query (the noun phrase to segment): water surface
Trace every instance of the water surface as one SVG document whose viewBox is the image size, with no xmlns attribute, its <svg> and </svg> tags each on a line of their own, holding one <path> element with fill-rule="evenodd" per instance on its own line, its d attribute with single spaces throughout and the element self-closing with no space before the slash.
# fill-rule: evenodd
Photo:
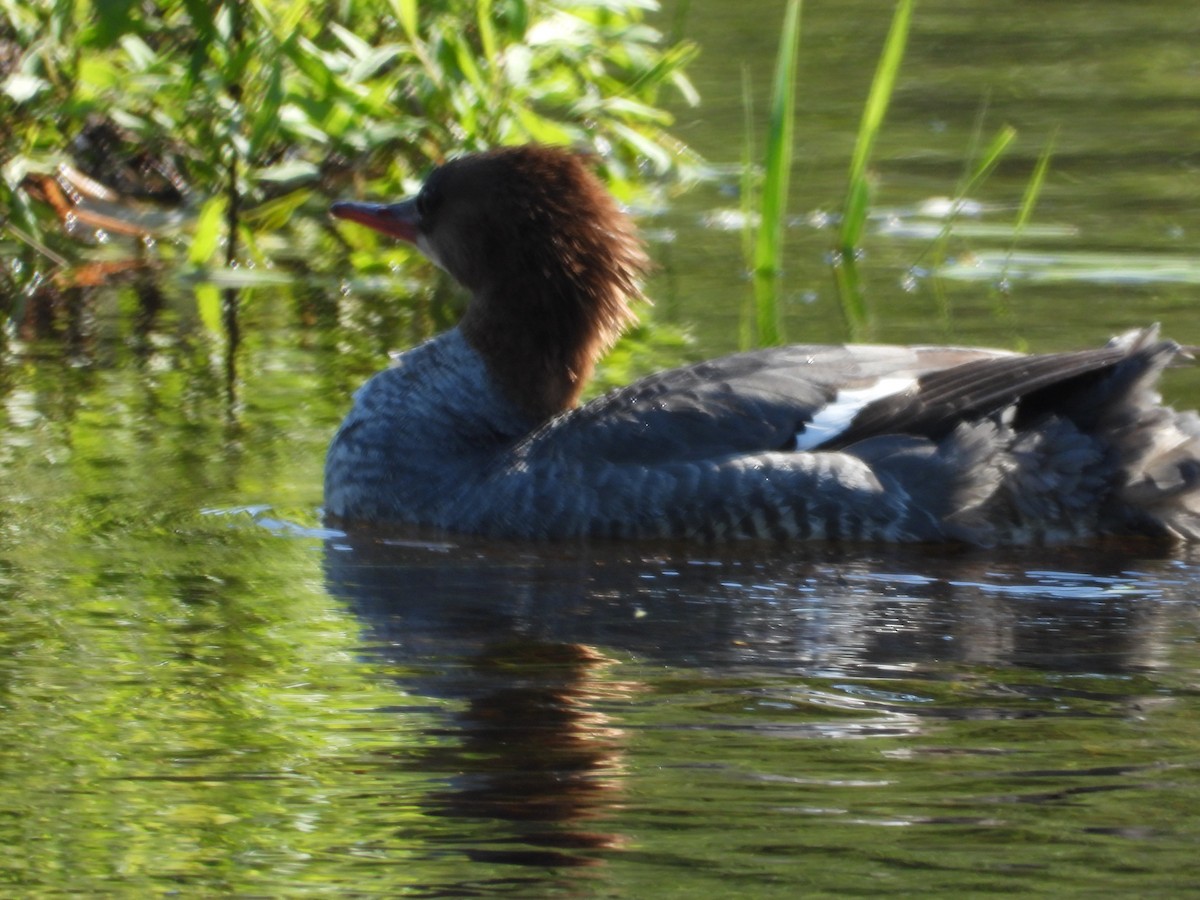
<svg viewBox="0 0 1200 900">
<path fill-rule="evenodd" d="M 319 513 L 323 449 L 354 388 L 385 356 L 454 314 L 442 291 L 384 298 L 306 280 L 244 293 L 236 382 L 228 383 L 224 344 L 204 330 L 186 284 L 116 288 L 11 345 L 0 367 L 0 841 L 0 894 L 143 896 L 709 896 L 1057 894 L 1182 895 L 1200 893 L 1194 858 L 1200 829 L 1196 551 L 1136 542 L 1026 551 L 827 546 L 519 545 L 424 535 L 326 532 Z M 920 4 L 901 83 L 877 157 L 877 218 L 864 250 L 872 339 L 1065 349 L 1158 319 L 1179 340 L 1197 344 L 1196 264 L 1200 8 L 1164 3 Z M 788 328 L 795 339 L 844 340 L 827 259 L 854 131 L 888 18 L 875 3 L 806 3 L 794 227 L 789 231 Z M 744 282 L 738 234 L 711 225 L 736 204 L 730 175 L 645 218 L 656 260 L 654 321 L 694 335 L 682 349 L 653 336 L 633 352 L 635 371 L 734 348 Z M 679 112 L 678 133 L 719 165 L 740 157 L 742 67 L 764 99 L 782 6 L 693 2 L 682 26 L 705 47 L 695 74 L 706 104 Z M 930 199 L 955 193 L 982 110 L 985 134 L 1009 121 L 1021 131 L 1016 151 L 979 192 L 940 269 L 929 264 Z M 1031 229 L 1014 247 L 1011 226 L 1034 160 L 1056 134 L 1051 176 Z M 1182 369 L 1168 379 L 1169 401 L 1200 403 L 1200 377 Z"/>
</svg>

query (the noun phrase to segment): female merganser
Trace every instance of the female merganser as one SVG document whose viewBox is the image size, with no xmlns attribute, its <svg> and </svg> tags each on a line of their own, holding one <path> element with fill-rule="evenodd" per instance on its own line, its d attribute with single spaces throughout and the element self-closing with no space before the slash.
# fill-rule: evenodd
<svg viewBox="0 0 1200 900">
<path fill-rule="evenodd" d="M 1200 538 L 1200 418 L 1162 406 L 1155 387 L 1160 373 L 1182 350 L 1149 328 L 1124 335 L 1100 349 L 1028 356 L 987 349 L 861 346 L 790 346 L 742 353 L 658 374 L 576 408 L 596 361 L 630 321 L 647 259 L 632 224 L 580 158 L 563 150 L 526 145 L 458 158 L 434 170 L 417 196 L 394 205 L 337 202 L 331 214 L 411 242 L 472 293 L 460 325 L 405 353 L 362 387 L 329 449 L 325 478 L 326 514 L 343 522 L 392 522 L 518 538 L 615 537 L 834 539 L 908 541 L 1041 542 L 1120 532 Z"/>
</svg>

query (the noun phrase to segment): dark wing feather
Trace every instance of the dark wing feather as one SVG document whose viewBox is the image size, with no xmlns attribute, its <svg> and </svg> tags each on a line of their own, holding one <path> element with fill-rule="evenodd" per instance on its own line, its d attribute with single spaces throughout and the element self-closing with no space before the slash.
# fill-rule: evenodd
<svg viewBox="0 0 1200 900">
<path fill-rule="evenodd" d="M 1039 396 L 1047 388 L 1059 386 L 1063 395 L 1071 393 L 1065 388 L 1068 382 L 1108 370 L 1127 356 L 1127 351 L 1115 347 L 1095 350 L 1042 356 L 981 360 L 920 376 L 915 390 L 905 394 L 886 397 L 867 406 L 856 416 L 847 430 L 823 446 L 829 449 L 847 446 L 863 439 L 886 433 L 900 433 L 939 438 L 951 431 L 960 421 L 978 419 L 1003 409 L 1026 397 Z"/>
<path fill-rule="evenodd" d="M 977 420 L 1013 406 L 1015 427 L 1020 430 L 1050 415 L 1070 420 L 1082 431 L 1091 430 L 1113 396 L 1118 396 L 1150 368 L 1159 367 L 1180 351 L 1176 343 L 1158 340 L 1157 327 L 1130 333 L 1101 348 L 1063 353 L 978 360 L 921 375 L 915 390 L 898 395 L 889 396 L 864 407 L 840 435 L 823 445 L 822 449 L 839 449 L 878 435 L 896 433 L 940 439 L 965 420 Z"/>
<path fill-rule="evenodd" d="M 966 363 L 1019 359 L 1001 351 L 943 348 L 795 345 L 737 354 L 660 373 L 613 392 L 551 421 L 527 440 L 526 448 L 548 453 L 581 453 L 610 462 L 651 465 L 662 462 L 681 462 L 744 453 L 792 449 L 797 433 L 843 390 L 869 387 L 881 378 L 912 377 Z"/>
</svg>

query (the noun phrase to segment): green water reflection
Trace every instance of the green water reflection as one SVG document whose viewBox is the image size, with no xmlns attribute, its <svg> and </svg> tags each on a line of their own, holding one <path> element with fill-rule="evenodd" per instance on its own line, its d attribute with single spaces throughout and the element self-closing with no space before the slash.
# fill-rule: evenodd
<svg viewBox="0 0 1200 900">
<path fill-rule="evenodd" d="M 386 355 L 451 319 L 457 300 L 424 288 L 412 304 L 312 282 L 243 292 L 236 382 L 226 381 L 229 348 L 201 324 L 191 290 L 172 281 L 105 292 L 77 311 L 51 310 L 0 361 L 0 834 L 0 893 L 11 895 L 465 896 L 967 895 L 984 892 L 1194 894 L 1200 799 L 1197 622 L 1200 558 L 1191 550 L 1132 545 L 1008 553 L 863 548 L 519 547 L 407 535 L 338 535 L 320 530 L 321 456 L 351 391 Z M 1196 47 L 1200 7 L 1095 3 L 1006 5 L 923 3 L 878 162 L 880 210 L 863 265 L 879 338 L 1061 348 L 1100 341 L 1116 330 L 1158 319 L 1175 338 L 1198 344 L 1195 284 L 1158 275 L 1127 279 L 1132 262 L 1194 264 L 1199 199 Z M 802 131 L 789 280 L 792 337 L 843 339 L 825 256 L 831 237 L 809 214 L 838 203 L 853 133 L 887 18 L 872 3 L 806 5 Z M 977 230 L 952 244 L 958 265 L 1009 251 L 1005 228 L 1047 134 L 1059 131 L 1051 179 L 1023 251 L 1095 255 L 1082 277 L 1021 280 L 908 277 L 927 239 L 913 210 L 930 197 L 951 192 L 985 96 L 989 121 L 1021 128 L 1021 151 L 987 183 Z M 733 200 L 719 185 L 698 189 L 646 224 L 654 236 L 656 320 L 695 332 L 694 356 L 732 349 L 744 283 L 738 235 L 702 223 Z M 742 63 L 765 84 L 781 7 L 692 2 L 686 28 L 706 47 L 697 78 L 707 103 L 680 116 L 679 132 L 717 163 L 737 160 Z M 1200 403 L 1197 373 L 1175 371 L 1166 389 L 1173 403 Z M 631 370 L 655 369 L 664 357 L 637 352 Z"/>
</svg>

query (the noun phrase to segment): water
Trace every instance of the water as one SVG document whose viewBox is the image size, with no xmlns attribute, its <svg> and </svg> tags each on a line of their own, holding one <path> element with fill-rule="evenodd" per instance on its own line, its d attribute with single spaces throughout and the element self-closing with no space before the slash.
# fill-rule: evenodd
<svg viewBox="0 0 1200 900">
<path fill-rule="evenodd" d="M 0 836 L 2 896 L 709 896 L 1058 894 L 1200 895 L 1194 860 L 1200 830 L 1197 551 L 1131 542 L 1043 550 L 657 545 L 527 546 L 411 534 L 339 534 L 320 527 L 321 455 L 352 388 L 393 348 L 421 333 L 427 312 L 313 282 L 245 294 L 236 390 L 229 391 L 222 346 L 201 327 L 189 289 L 168 282 L 161 297 L 115 289 L 49 337 L 16 345 L 0 365 Z M 880 211 L 864 263 L 875 338 L 1067 348 L 1155 319 L 1180 340 L 1195 343 L 1196 127 L 1198 10 L 1165 4 L 923 5 L 878 158 Z M 791 336 L 838 341 L 845 336 L 824 258 L 832 237 L 813 213 L 837 209 L 854 129 L 886 21 L 874 4 L 806 5 L 802 141 L 789 260 Z M 655 322 L 692 330 L 694 347 L 641 347 L 629 367 L 650 370 L 675 353 L 697 356 L 733 349 L 743 281 L 737 234 L 701 224 L 735 202 L 720 186 L 696 190 L 645 223 L 656 236 Z M 737 160 L 742 62 L 765 85 L 782 10 L 693 1 L 687 27 L 706 47 L 696 75 L 707 105 L 680 113 L 678 132 L 718 163 Z M 984 98 L 989 129 L 1007 120 L 1020 127 L 1020 152 L 988 181 L 950 255 L 982 276 L 912 270 L 929 240 L 921 205 L 953 191 Z M 1016 273 L 974 265 L 1010 251 L 1012 219 L 1034 159 L 1057 129 L 1055 164 Z M 1200 377 L 1180 369 L 1166 387 L 1171 402 L 1200 404 Z"/>
<path fill-rule="evenodd" d="M 680 895 L 982 891 L 1181 892 L 1195 850 L 1197 781 L 1195 560 L 1140 547 L 1098 553 L 790 550 L 717 553 L 679 546 L 562 548 L 279 534 L 243 511 L 186 520 L 176 539 L 202 548 L 206 561 L 142 558 L 141 575 L 75 564 L 25 576 L 38 600 L 10 613 L 5 631 L 4 827 L 6 838 L 23 848 L 4 862 L 6 882 L 28 892 L 338 895 Z"/>
</svg>

